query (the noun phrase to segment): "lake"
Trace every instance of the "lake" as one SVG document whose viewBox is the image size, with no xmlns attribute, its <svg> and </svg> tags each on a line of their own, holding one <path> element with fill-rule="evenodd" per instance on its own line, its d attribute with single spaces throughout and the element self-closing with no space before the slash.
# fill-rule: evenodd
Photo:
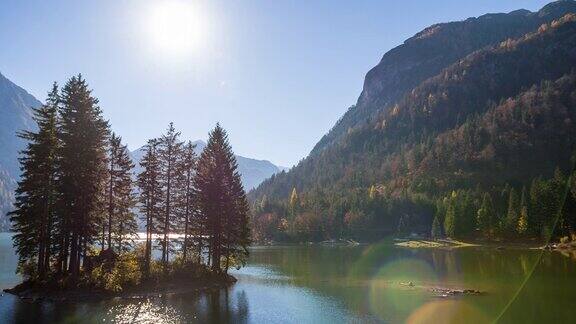
<svg viewBox="0 0 576 324">
<path fill-rule="evenodd" d="M 232 271 L 239 281 L 230 288 L 200 293 L 162 296 L 148 299 L 122 300 L 110 300 L 102 302 L 52 304 L 23 301 L 5 292 L 0 298 L 0 323 L 64 323 L 89 322 L 150 323 L 210 322 L 253 323 L 376 323 L 425 322 L 482 323 L 498 321 L 502 323 L 568 323 L 576 320 L 576 261 L 557 252 L 520 249 L 499 250 L 479 247 L 469 247 L 450 250 L 434 249 L 413 250 L 394 246 L 389 243 L 368 245 L 333 247 L 316 245 L 253 247 L 247 267 Z M 16 284 L 21 280 L 15 273 L 16 257 L 12 248 L 10 234 L 2 233 L 0 237 L 0 286 L 5 289 Z M 436 287 L 480 290 L 484 294 L 447 297 L 432 290 Z"/>
</svg>

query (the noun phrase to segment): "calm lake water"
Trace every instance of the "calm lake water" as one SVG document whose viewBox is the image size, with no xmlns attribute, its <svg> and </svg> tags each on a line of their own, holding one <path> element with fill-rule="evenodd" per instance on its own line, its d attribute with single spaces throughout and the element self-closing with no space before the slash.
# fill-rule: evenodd
<svg viewBox="0 0 576 324">
<path fill-rule="evenodd" d="M 504 323 L 574 323 L 576 319 L 576 261 L 558 253 L 513 249 L 499 250 L 475 247 L 446 250 L 410 250 L 384 243 L 380 244 L 345 247 L 311 246 L 281 246 L 252 248 L 248 266 L 234 273 L 239 282 L 227 289 L 173 296 L 164 296 L 143 300 L 111 300 L 103 302 L 54 304 L 27 302 L 5 293 L 0 298 L 0 323 L 94 322 L 145 323 L 215 322 L 248 323 L 338 323 L 379 322 L 482 323 L 498 321 Z M 0 234 L 0 288 L 14 286 L 21 279 L 14 273 L 16 261 L 9 234 Z M 484 295 L 456 297 L 440 297 L 429 289 L 435 287 L 483 290 Z"/>
</svg>

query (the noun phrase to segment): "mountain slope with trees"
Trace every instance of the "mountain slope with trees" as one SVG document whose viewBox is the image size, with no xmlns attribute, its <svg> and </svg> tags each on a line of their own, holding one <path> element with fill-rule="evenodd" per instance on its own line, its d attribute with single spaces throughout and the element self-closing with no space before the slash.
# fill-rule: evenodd
<svg viewBox="0 0 576 324">
<path fill-rule="evenodd" d="M 265 238 L 324 239 L 352 235 L 360 239 L 381 237 L 391 233 L 419 232 L 431 234 L 432 224 L 443 224 L 443 230 L 454 236 L 453 214 L 465 214 L 469 225 L 467 234 L 492 235 L 504 228 L 502 200 L 491 197 L 503 192 L 531 190 L 531 179 L 553 177 L 555 168 L 557 182 L 568 184 L 572 170 L 571 158 L 576 149 L 574 139 L 574 70 L 576 66 L 576 17 L 569 14 L 542 25 L 519 37 L 506 39 L 474 52 L 446 67 L 434 76 L 422 81 L 398 100 L 347 131 L 340 139 L 311 154 L 290 172 L 272 177 L 251 193 L 255 212 L 255 227 L 269 229 L 260 231 Z M 560 8 L 572 7 L 574 2 L 561 1 L 544 7 L 537 16 L 544 17 Z M 468 201 L 458 212 L 450 203 L 451 199 Z M 538 216 L 533 208 L 533 218 L 546 217 L 549 233 L 552 215 Z M 484 219 L 489 219 L 489 227 L 482 234 L 474 232 L 485 225 Z M 524 12 L 516 12 L 508 15 L 534 15 Z M 527 226 L 544 225 L 540 220 Z M 564 227 L 562 232 L 567 235 L 571 227 Z M 298 195 L 298 202 L 294 203 L 293 195 Z M 512 203 L 514 210 L 521 208 Z"/>
<path fill-rule="evenodd" d="M 378 64 L 368 72 L 365 78 L 363 90 L 356 104 L 348 110 L 336 124 L 317 144 L 311 154 L 317 153 L 326 147 L 341 140 L 347 132 L 368 123 L 424 80 L 437 75 L 440 71 L 475 51 L 511 38 L 516 38 L 537 29 L 540 25 L 562 17 L 566 14 L 576 12 L 576 1 L 557 1 L 547 5 L 537 12 L 531 12 L 527 10 L 519 10 L 506 14 L 488 14 L 475 18 L 454 22 L 436 24 L 425 29 L 395 48 L 386 53 Z"/>
</svg>

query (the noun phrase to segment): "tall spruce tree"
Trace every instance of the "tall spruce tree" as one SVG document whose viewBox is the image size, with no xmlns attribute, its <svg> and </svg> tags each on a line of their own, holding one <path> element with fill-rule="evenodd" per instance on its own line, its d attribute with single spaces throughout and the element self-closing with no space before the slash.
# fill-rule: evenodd
<svg viewBox="0 0 576 324">
<path fill-rule="evenodd" d="M 45 105 L 33 110 L 35 120 L 38 126 L 38 131 L 25 131 L 17 135 L 29 142 L 19 159 L 21 164 L 22 175 L 16 191 L 16 197 L 15 210 L 9 213 L 15 234 L 13 240 L 19 259 L 19 269 L 23 270 L 23 265 L 27 263 L 35 263 L 35 269 L 39 278 L 43 279 L 50 270 L 50 262 L 52 257 L 54 228 L 56 221 L 56 208 L 57 190 L 56 186 L 57 176 L 57 153 L 58 149 L 57 128 L 57 114 L 59 102 L 58 86 L 55 82 L 52 89 L 49 93 Z"/>
<path fill-rule="evenodd" d="M 177 178 L 182 175 L 178 173 L 182 154 L 183 144 L 179 139 L 180 133 L 175 130 L 173 123 L 170 123 L 167 132 L 160 139 L 158 145 L 158 154 L 161 168 L 160 181 L 163 190 L 164 208 L 163 212 L 158 220 L 158 228 L 161 232 L 160 245 L 162 249 L 162 261 L 165 272 L 167 270 L 170 252 L 175 251 L 169 236 L 171 232 L 176 230 L 178 216 L 178 212 L 176 200 L 179 188 Z"/>
<path fill-rule="evenodd" d="M 138 186 L 140 191 L 139 200 L 139 204 L 146 230 L 145 252 L 144 259 L 144 273 L 147 278 L 150 274 L 150 270 L 152 247 L 152 236 L 156 233 L 155 220 L 158 219 L 162 209 L 161 203 L 162 193 L 160 182 L 160 163 L 158 155 L 158 139 L 150 139 L 145 148 L 145 152 L 140 164 L 143 170 L 138 176 Z"/>
<path fill-rule="evenodd" d="M 518 222 L 520 209 L 519 205 L 520 203 L 515 189 L 511 188 L 509 192 L 508 206 L 505 221 L 504 227 L 508 235 L 515 232 L 515 229 Z"/>
<path fill-rule="evenodd" d="M 95 239 L 104 214 L 105 201 L 104 197 L 106 178 L 106 150 L 108 134 L 108 123 L 102 116 L 102 112 L 98 104 L 98 99 L 92 96 L 91 91 L 82 76 L 78 75 L 70 79 L 62 89 L 60 113 L 59 138 L 62 144 L 59 151 L 60 195 L 59 212 L 65 220 L 60 237 L 62 241 L 60 245 L 61 251 L 60 262 L 64 269 L 68 260 L 67 270 L 73 277 L 77 277 L 80 271 L 81 261 L 86 254 L 87 248 Z"/>
<path fill-rule="evenodd" d="M 457 234 L 457 221 L 458 223 L 457 203 L 458 195 L 454 192 L 448 204 L 444 221 L 444 231 L 447 236 L 451 238 L 455 238 Z"/>
<path fill-rule="evenodd" d="M 248 227 L 248 204 L 245 193 L 241 184 L 240 175 L 237 170 L 237 163 L 228 141 L 226 132 L 218 123 L 209 135 L 208 143 L 201 155 L 198 164 L 195 180 L 195 188 L 199 211 L 202 215 L 199 221 L 205 229 L 205 234 L 208 238 L 209 264 L 214 272 L 227 271 L 229 266 L 243 262 L 248 254 L 247 247 L 250 241 Z"/>
<path fill-rule="evenodd" d="M 133 246 L 133 239 L 136 234 L 137 228 L 137 223 L 133 210 L 136 203 L 136 197 L 134 196 L 132 174 L 134 166 L 128 150 L 126 146 L 121 144 L 121 138 L 112 133 L 110 144 L 109 165 L 109 189 L 112 193 L 108 193 L 109 199 L 108 247 L 112 249 L 115 244 L 118 252 L 126 252 Z M 115 240 L 112 246 L 111 238 Z"/>
<path fill-rule="evenodd" d="M 431 236 L 433 240 L 439 239 L 442 235 L 442 231 L 440 221 L 438 215 L 435 215 L 435 216 L 433 220 L 431 231 Z"/>
<path fill-rule="evenodd" d="M 191 239 L 194 236 L 198 241 L 202 240 L 200 230 L 196 224 L 193 224 L 195 214 L 197 214 L 194 196 L 194 180 L 197 159 L 195 151 L 195 145 L 190 141 L 183 147 L 182 158 L 179 173 L 181 174 L 179 188 L 180 186 L 180 196 L 181 210 L 184 236 L 182 244 L 182 251 L 184 263 L 188 261 L 189 252 L 190 248 L 194 245 Z M 201 245 L 201 242 L 196 243 Z"/>
<path fill-rule="evenodd" d="M 483 197 L 481 206 L 477 213 L 477 219 L 478 227 L 482 233 L 486 236 L 492 236 L 494 229 L 494 224 L 496 217 L 496 213 L 494 208 L 494 204 L 491 196 L 489 193 L 485 193 Z"/>
</svg>

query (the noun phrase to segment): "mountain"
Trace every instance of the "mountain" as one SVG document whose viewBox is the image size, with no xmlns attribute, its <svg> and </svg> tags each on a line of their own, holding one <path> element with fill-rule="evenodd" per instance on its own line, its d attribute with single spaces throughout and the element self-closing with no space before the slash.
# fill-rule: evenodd
<svg viewBox="0 0 576 324">
<path fill-rule="evenodd" d="M 243 186 L 248 191 L 256 187 L 263 181 L 273 175 L 286 170 L 287 168 L 277 166 L 266 160 L 259 160 L 236 155 L 236 159 L 238 163 L 238 169 L 241 175 Z M 136 164 L 135 173 L 138 173 L 142 171 L 139 163 L 144 154 L 144 146 L 131 152 L 131 155 L 135 164 Z M 199 156 L 207 144 L 204 141 L 198 140 L 192 143 L 196 145 L 195 152 Z"/>
<path fill-rule="evenodd" d="M 31 130 L 35 128 L 35 123 L 32 118 L 32 108 L 40 106 L 40 102 L 22 88 L 16 85 L 1 74 L 0 75 L 0 146 L 1 150 L 0 159 L 0 230 L 7 230 L 9 226 L 5 213 L 11 210 L 14 199 L 13 191 L 20 173 L 19 169 L 18 152 L 25 147 L 25 142 L 15 136 L 17 131 L 26 130 Z"/>
<path fill-rule="evenodd" d="M 438 74 L 445 68 L 475 51 L 511 38 L 516 38 L 536 29 L 543 24 L 559 18 L 570 12 L 576 12 L 576 1 L 558 1 L 547 5 L 537 12 L 531 12 L 527 10 L 519 10 L 506 14 L 488 14 L 475 18 L 470 18 L 463 21 L 436 24 L 425 29 L 407 40 L 401 45 L 387 52 L 378 64 L 367 73 L 362 91 L 356 104 L 347 111 L 336 124 L 314 147 L 312 154 L 317 153 L 326 147 L 339 141 L 347 132 L 370 123 L 376 116 L 384 111 L 423 81 Z"/>
<path fill-rule="evenodd" d="M 435 25 L 427 28 L 386 54 L 378 65 L 368 72 L 359 100 L 318 143 L 309 156 L 288 172 L 271 177 L 250 193 L 250 197 L 260 209 L 254 223 L 282 217 L 292 222 L 287 228 L 297 232 L 315 231 L 322 233 L 316 239 L 338 236 L 362 226 L 378 235 L 408 228 L 415 231 L 428 232 L 434 215 L 434 204 L 451 192 L 456 195 L 458 190 L 494 191 L 513 186 L 529 186 L 532 178 L 551 176 L 555 168 L 570 171 L 570 158 L 576 150 L 576 74 L 576 1 L 558 1 L 547 5 L 537 12 L 521 10 L 505 14 L 491 14 L 463 21 Z M 298 192 L 299 204 L 286 208 L 292 191 Z M 262 228 L 277 228 L 263 224 Z"/>
</svg>

